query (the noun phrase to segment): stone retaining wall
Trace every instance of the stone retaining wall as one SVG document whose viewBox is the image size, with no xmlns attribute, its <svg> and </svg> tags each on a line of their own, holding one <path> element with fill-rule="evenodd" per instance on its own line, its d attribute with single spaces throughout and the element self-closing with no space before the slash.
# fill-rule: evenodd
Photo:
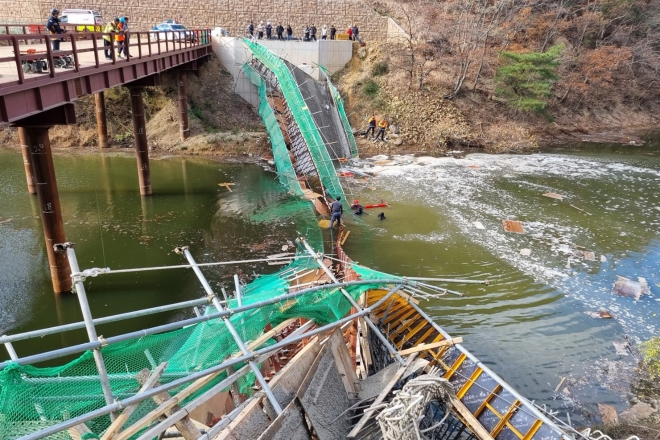
<svg viewBox="0 0 660 440">
<path fill-rule="evenodd" d="M 69 8 L 90 9 L 100 11 L 105 21 L 117 16 L 128 16 L 133 30 L 149 30 L 153 25 L 168 19 L 175 19 L 190 27 L 222 27 L 229 30 L 233 35 L 245 35 L 248 22 L 253 19 L 256 27 L 260 20 L 271 21 L 274 29 L 278 22 L 282 22 L 284 27 L 291 23 L 295 37 L 301 37 L 303 25 L 314 23 L 318 29 L 317 38 L 320 38 L 320 30 L 323 24 L 334 24 L 339 32 L 345 32 L 346 28 L 354 22 L 358 25 L 362 37 L 367 40 L 385 39 L 388 31 L 388 18 L 379 15 L 362 0 L 259 0 L 255 1 L 235 0 L 139 0 L 68 1 L 59 3 L 48 0 L 21 0 L 9 6 L 7 3 L 0 11 L 0 23 L 45 23 L 53 6 L 61 10 Z"/>
</svg>

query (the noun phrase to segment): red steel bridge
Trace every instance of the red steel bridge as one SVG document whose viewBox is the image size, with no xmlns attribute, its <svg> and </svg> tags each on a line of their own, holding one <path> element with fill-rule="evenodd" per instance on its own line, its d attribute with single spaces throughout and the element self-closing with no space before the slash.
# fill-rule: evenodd
<svg viewBox="0 0 660 440">
<path fill-rule="evenodd" d="M 188 137 L 188 120 L 186 76 L 189 71 L 196 71 L 198 64 L 207 61 L 212 54 L 210 29 L 199 29 L 177 32 L 130 32 L 127 39 L 128 57 L 119 57 L 116 35 L 97 32 L 68 32 L 58 35 L 44 34 L 43 25 L 0 25 L 0 61 L 0 124 L 17 127 L 24 161 L 28 191 L 38 196 L 54 292 L 70 292 L 72 287 L 71 273 L 63 245 L 66 241 L 48 133 L 53 125 L 70 125 L 76 123 L 74 100 L 93 94 L 95 98 L 99 148 L 108 147 L 108 141 L 104 90 L 121 85 L 130 89 L 132 116 L 141 196 L 147 196 L 152 194 L 143 95 L 143 87 L 160 87 L 160 73 L 171 69 L 177 72 L 180 135 L 182 140 Z M 61 37 L 60 50 L 53 51 L 51 41 Z M 104 47 L 104 36 L 109 36 L 110 46 Z M 110 59 L 106 59 L 105 49 L 110 50 Z"/>
</svg>

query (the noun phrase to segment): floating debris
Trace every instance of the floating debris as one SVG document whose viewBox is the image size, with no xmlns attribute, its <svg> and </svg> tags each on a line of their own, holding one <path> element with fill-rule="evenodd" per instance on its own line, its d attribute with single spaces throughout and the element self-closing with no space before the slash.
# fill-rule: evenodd
<svg viewBox="0 0 660 440">
<path fill-rule="evenodd" d="M 603 262 L 607 262 L 607 257 L 606 259 L 605 255 L 601 255 L 600 257 L 600 261 Z"/>
<path fill-rule="evenodd" d="M 617 355 L 622 356 L 627 356 L 630 354 L 629 350 L 629 346 L 628 342 L 624 341 L 614 341 L 613 344 L 615 348 L 616 352 Z"/>
<path fill-rule="evenodd" d="M 570 204 L 570 206 L 578 210 L 579 211 L 580 211 L 587 215 L 591 216 L 592 214 L 574 205 Z"/>
<path fill-rule="evenodd" d="M 613 426 L 619 423 L 618 416 L 615 407 L 611 405 L 601 404 L 599 403 L 598 405 L 602 420 L 605 426 Z"/>
<path fill-rule="evenodd" d="M 554 392 L 558 392 L 561 387 L 564 383 L 566 379 L 566 377 L 564 376 L 562 376 L 560 381 L 559 383 L 554 390 Z"/>
<path fill-rule="evenodd" d="M 587 251 L 582 253 L 585 260 L 594 261 L 596 261 L 595 253 L 593 252 Z"/>
<path fill-rule="evenodd" d="M 605 309 L 598 311 L 585 311 L 584 313 L 592 318 L 597 319 L 610 319 L 614 317 Z"/>
<path fill-rule="evenodd" d="M 563 200 L 564 196 L 562 195 L 551 192 L 546 193 L 542 194 L 543 196 L 559 200 Z"/>
<path fill-rule="evenodd" d="M 638 277 L 638 281 L 634 281 L 628 278 L 620 276 L 618 276 L 618 280 L 614 283 L 612 292 L 618 295 L 635 299 L 635 300 L 639 300 L 643 294 L 649 295 L 651 293 L 646 279 L 642 277 Z"/>
<path fill-rule="evenodd" d="M 229 192 L 233 192 L 230 186 L 234 186 L 235 184 L 236 183 L 226 182 L 225 183 L 221 183 L 217 184 L 220 186 L 224 186 Z"/>
<path fill-rule="evenodd" d="M 504 229 L 507 232 L 509 232 L 521 234 L 525 234 L 525 231 L 523 227 L 522 222 L 518 221 L 510 220 L 502 220 Z"/>
<path fill-rule="evenodd" d="M 483 224 L 479 221 L 476 221 L 472 222 L 475 228 L 482 230 L 486 229 L 485 228 Z"/>
<path fill-rule="evenodd" d="M 520 250 L 520 255 L 525 256 L 530 256 L 531 254 L 531 249 L 527 248 L 525 248 Z"/>
</svg>

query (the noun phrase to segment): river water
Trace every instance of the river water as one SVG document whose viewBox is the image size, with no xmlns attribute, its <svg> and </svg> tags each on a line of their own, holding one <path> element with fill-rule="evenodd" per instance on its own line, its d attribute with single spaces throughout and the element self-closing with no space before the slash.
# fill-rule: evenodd
<svg viewBox="0 0 660 440">
<path fill-rule="evenodd" d="M 359 220 L 348 220 L 351 235 L 344 248 L 353 259 L 372 268 L 399 275 L 489 279 L 490 285 L 455 284 L 449 287 L 465 294 L 465 298 L 451 295 L 420 304 L 452 335 L 464 337 L 464 345 L 529 398 L 575 415 L 580 422 L 588 423 L 597 415 L 596 403 L 614 404 L 620 410 L 626 407 L 627 375 L 635 366 L 634 357 L 617 355 L 613 341 L 640 341 L 658 333 L 660 305 L 657 300 L 660 264 L 660 146 L 651 142 L 644 147 L 584 146 L 525 156 L 468 155 L 465 159 L 396 157 L 389 161 L 361 160 L 359 167 L 378 173 L 368 181 L 344 180 L 345 190 L 366 203 L 387 200 L 386 220 L 379 222 L 374 209 Z M 79 155 L 54 158 L 67 237 L 75 243 L 80 266 L 122 268 L 182 264 L 182 259 L 172 251 L 175 246 L 188 245 L 198 262 L 260 258 L 280 251 L 300 234 L 317 234 L 312 215 L 276 217 L 269 209 L 291 201 L 269 171 L 252 164 L 226 164 L 176 157 L 152 161 L 153 198 L 140 199 L 134 157 Z M 11 333 L 82 320 L 75 295 L 52 295 L 36 199 L 27 194 L 20 153 L 0 149 L 0 332 Z M 202 288 L 190 270 L 175 270 L 88 278 L 86 284 L 93 315 L 97 317 L 204 296 Z M 16 343 L 20 356 L 86 341 L 84 332 L 69 333 Z M 261 263 L 204 270 L 213 286 L 230 286 L 236 270 L 244 277 L 275 271 L 277 267 Z M 170 321 L 192 312 L 168 313 L 100 327 L 98 333 L 108 336 Z M 617 275 L 648 280 L 652 293 L 636 301 L 611 294 Z M 504 219 L 523 221 L 525 234 L 506 233 L 501 225 Z M 607 309 L 614 319 L 595 319 L 585 313 Z M 576 250 L 594 252 L 595 261 L 580 258 Z M 563 201 L 541 196 L 549 191 L 563 195 Z M 233 193 L 217 185 L 234 181 Z M 563 376 L 567 378 L 559 392 L 553 391 Z"/>
</svg>

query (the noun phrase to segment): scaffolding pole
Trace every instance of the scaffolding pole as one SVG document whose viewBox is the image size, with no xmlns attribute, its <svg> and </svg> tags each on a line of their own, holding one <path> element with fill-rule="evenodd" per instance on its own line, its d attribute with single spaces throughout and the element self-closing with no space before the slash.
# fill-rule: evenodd
<svg viewBox="0 0 660 440">
<path fill-rule="evenodd" d="M 91 420 L 139 403 L 165 391 L 167 391 L 235 365 L 254 359 L 266 354 L 271 354 L 291 344 L 331 330 L 357 318 L 367 315 L 377 308 L 398 291 L 404 283 L 397 279 L 398 284 L 393 287 L 385 296 L 371 306 L 339 320 L 294 337 L 286 338 L 273 345 L 254 351 L 249 354 L 233 358 L 220 364 L 149 390 L 141 394 L 119 401 L 82 415 L 62 422 L 39 431 L 19 438 L 18 440 L 37 440 L 57 433 L 61 431 Z M 361 284 L 369 284 L 367 281 Z"/>
<path fill-rule="evenodd" d="M 187 247 L 183 247 L 183 252 L 187 260 L 191 265 L 193 270 L 197 276 L 205 291 L 212 299 L 213 304 L 218 312 L 224 312 L 225 310 L 219 301 L 217 296 L 211 287 L 203 274 L 199 268 Z M 248 363 L 260 385 L 266 394 L 270 403 L 278 416 L 282 413 L 282 409 L 271 390 L 257 365 L 254 360 L 250 360 Z M 226 326 L 243 355 L 251 354 L 227 315 L 224 319 Z M 237 295 L 240 299 L 240 292 L 238 283 L 236 284 Z M 239 281 L 236 276 L 235 281 Z"/>
<path fill-rule="evenodd" d="M 105 364 L 101 353 L 101 349 L 104 345 L 102 336 L 100 339 L 97 335 L 87 297 L 82 277 L 72 275 L 73 280 L 86 327 L 87 332 L 90 342 L 101 342 L 100 346 L 93 350 L 93 356 L 98 372 L 106 404 L 111 404 L 114 400 Z M 74 249 L 73 248 L 73 243 L 64 243 L 70 267 L 72 273 L 79 273 L 80 271 Z M 111 420 L 114 421 L 116 416 L 113 411 L 110 415 Z"/>
<path fill-rule="evenodd" d="M 370 284 L 378 285 L 397 284 L 407 285 L 406 280 L 396 279 L 383 279 L 381 280 L 367 280 L 353 281 L 336 284 L 328 284 L 282 295 L 236 308 L 192 318 L 111 337 L 105 338 L 105 344 L 110 345 L 141 337 L 179 329 L 190 325 L 215 319 L 273 304 L 317 291 L 341 287 Z M 0 370 L 14 362 L 23 365 L 36 363 L 65 356 L 72 355 L 101 347 L 101 341 L 94 341 L 80 344 L 39 354 L 28 356 L 11 361 L 0 362 Z"/>
<path fill-rule="evenodd" d="M 364 320 L 370 328 L 388 350 L 393 357 L 402 365 L 406 364 L 405 360 L 398 354 L 398 352 L 370 319 Z M 332 271 L 324 264 L 320 256 L 314 252 L 314 251 L 305 239 L 301 237 L 296 240 L 303 245 L 307 251 L 315 260 L 319 266 L 328 276 L 334 283 L 339 283 L 338 282 Z M 343 287 L 339 289 L 346 298 L 356 310 L 361 311 L 362 309 L 360 305 L 354 300 L 346 290 Z"/>
<path fill-rule="evenodd" d="M 98 318 L 93 319 L 93 324 L 98 325 L 139 317 L 155 314 L 168 311 L 177 310 L 189 307 L 195 307 L 199 305 L 208 304 L 208 297 L 202 299 L 194 300 L 146 309 Z M 11 335 L 6 335 L 0 336 L 0 344 L 5 344 L 21 340 L 35 338 L 57 333 L 85 328 L 86 322 L 77 322 L 68 324 Z"/>
</svg>

